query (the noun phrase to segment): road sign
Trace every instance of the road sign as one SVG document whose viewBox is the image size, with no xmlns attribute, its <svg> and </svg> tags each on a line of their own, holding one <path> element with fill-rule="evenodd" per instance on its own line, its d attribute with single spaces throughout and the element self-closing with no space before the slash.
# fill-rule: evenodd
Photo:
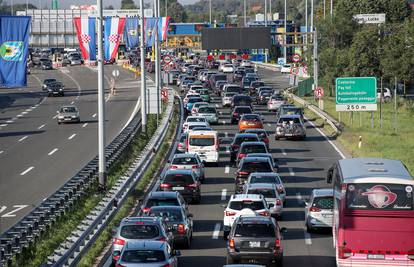
<svg viewBox="0 0 414 267">
<path fill-rule="evenodd" d="M 114 69 L 112 72 L 112 76 L 116 78 L 119 77 L 120 73 L 118 69 Z"/>
<path fill-rule="evenodd" d="M 317 99 L 318 98 L 322 98 L 324 95 L 324 89 L 321 87 L 317 87 L 314 92 L 314 93 Z"/>
<path fill-rule="evenodd" d="M 301 56 L 298 54 L 294 54 L 292 57 L 292 61 L 296 63 L 297 61 L 298 63 L 301 59 Z"/>
<path fill-rule="evenodd" d="M 343 77 L 336 79 L 336 111 L 373 111 L 377 110 L 377 96 L 376 92 L 377 86 L 377 81 L 376 77 Z"/>
<path fill-rule="evenodd" d="M 285 63 L 285 62 L 284 58 L 278 58 L 277 63 L 279 65 L 284 65 Z"/>
<path fill-rule="evenodd" d="M 303 73 L 306 75 L 308 72 L 308 68 L 305 64 L 303 67 Z"/>
<path fill-rule="evenodd" d="M 165 64 L 169 64 L 171 61 L 172 60 L 170 56 L 169 55 L 165 55 L 167 56 L 164 56 L 163 61 Z"/>
<path fill-rule="evenodd" d="M 298 75 L 299 73 L 299 68 L 297 67 L 292 67 L 290 71 L 290 73 L 294 75 Z"/>
<path fill-rule="evenodd" d="M 381 13 L 379 14 L 358 14 L 353 16 L 354 19 L 360 24 L 376 24 L 385 23 L 386 17 L 385 13 Z"/>
</svg>

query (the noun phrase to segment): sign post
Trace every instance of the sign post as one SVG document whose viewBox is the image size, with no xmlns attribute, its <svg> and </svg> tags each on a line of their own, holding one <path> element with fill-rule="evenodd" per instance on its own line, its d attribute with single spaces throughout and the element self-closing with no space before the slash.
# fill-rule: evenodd
<svg viewBox="0 0 414 267">
<path fill-rule="evenodd" d="M 377 81 L 376 77 L 342 77 L 336 79 L 336 111 L 377 111 L 377 97 L 376 93 L 377 87 Z"/>
</svg>

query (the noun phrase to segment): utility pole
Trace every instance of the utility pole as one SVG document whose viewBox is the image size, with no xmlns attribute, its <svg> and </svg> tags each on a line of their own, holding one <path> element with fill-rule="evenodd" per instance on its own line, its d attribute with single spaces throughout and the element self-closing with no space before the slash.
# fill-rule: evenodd
<svg viewBox="0 0 414 267">
<path fill-rule="evenodd" d="M 267 20 L 268 11 L 267 13 L 267 0 L 264 0 L 265 4 L 264 2 L 264 14 L 265 12 L 264 21 L 265 27 L 269 26 L 268 25 Z M 265 63 L 269 62 L 268 61 L 268 52 L 266 48 L 265 50 Z"/>
<path fill-rule="evenodd" d="M 333 15 L 333 0 L 330 0 L 330 14 L 332 18 Z"/>
<path fill-rule="evenodd" d="M 141 68 L 141 110 L 142 132 L 146 134 L 147 119 L 146 108 L 147 110 L 146 103 L 146 86 L 145 67 L 145 63 L 146 49 L 145 45 L 144 20 L 144 0 L 140 0 L 140 40 Z"/>
<path fill-rule="evenodd" d="M 244 27 L 247 27 L 247 11 L 246 4 L 246 0 L 244 0 Z"/>
<path fill-rule="evenodd" d="M 272 5 L 272 0 L 270 0 L 269 3 L 269 12 L 271 17 L 270 20 L 273 21 Z"/>
<path fill-rule="evenodd" d="M 308 0 L 305 0 L 305 21 L 306 33 L 307 33 L 309 29 L 308 22 Z M 305 34 L 304 39 L 305 37 L 305 42 L 306 46 L 308 43 L 308 34 Z M 307 49 L 307 46 L 306 47 L 305 45 L 305 49 Z"/>
<path fill-rule="evenodd" d="M 284 49 L 283 47 L 284 53 L 284 63 L 287 64 L 287 0 L 284 0 L 284 34 Z"/>
<path fill-rule="evenodd" d="M 310 27 L 311 31 L 314 31 L 313 27 L 314 29 L 314 0 L 311 0 L 311 16 Z"/>
<path fill-rule="evenodd" d="M 209 23 L 211 27 L 212 19 L 212 2 L 211 1 L 213 0 L 209 0 Z"/>
<path fill-rule="evenodd" d="M 156 18 L 155 37 L 155 47 L 154 45 L 155 53 L 155 79 L 156 85 L 157 105 L 157 123 L 158 123 L 160 112 L 159 100 L 160 84 L 160 65 L 159 44 L 159 22 L 158 24 L 159 16 L 159 0 L 155 0 L 153 1 L 154 5 L 154 14 Z"/>
<path fill-rule="evenodd" d="M 323 14 L 325 20 L 326 17 L 326 0 L 323 0 Z"/>
<path fill-rule="evenodd" d="M 314 43 L 313 50 L 313 60 L 314 66 L 313 70 L 314 74 L 314 93 L 316 89 L 317 91 L 318 85 L 318 67 L 319 69 L 318 62 L 318 46 L 317 33 L 316 28 L 313 32 L 313 38 L 314 36 L 313 45 Z M 318 104 L 319 108 L 323 110 L 324 108 L 323 98 L 319 98 Z"/>
<path fill-rule="evenodd" d="M 98 150 L 99 172 L 98 179 L 99 177 L 99 185 L 101 189 L 105 189 L 106 185 L 106 180 L 107 172 L 106 174 L 105 143 L 105 110 L 104 87 L 104 66 L 103 43 L 103 13 L 102 0 L 97 0 L 98 17 L 97 20 L 98 24 L 97 28 L 97 32 L 98 54 L 97 58 L 98 68 Z"/>
<path fill-rule="evenodd" d="M 158 82 L 159 82 L 157 90 L 157 117 L 161 116 L 161 107 L 160 102 L 161 104 L 160 97 L 162 85 L 161 64 L 161 48 L 162 36 L 159 35 L 160 29 L 159 30 L 160 23 L 158 23 L 157 26 L 157 52 L 158 72 Z M 157 16 L 160 21 L 161 19 L 160 4 L 160 0 L 157 0 Z M 157 125 L 158 123 L 158 119 L 157 120 Z"/>
</svg>

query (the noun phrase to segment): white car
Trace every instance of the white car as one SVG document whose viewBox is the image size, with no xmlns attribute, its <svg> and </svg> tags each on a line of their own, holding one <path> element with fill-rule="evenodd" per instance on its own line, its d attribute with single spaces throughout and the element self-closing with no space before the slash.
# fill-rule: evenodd
<svg viewBox="0 0 414 267">
<path fill-rule="evenodd" d="M 206 121 L 204 122 L 188 122 L 187 126 L 185 130 L 183 130 L 185 134 L 186 133 L 187 133 L 191 131 L 195 128 L 210 128 L 210 126 L 208 122 Z M 201 118 L 206 119 L 203 117 L 198 117 Z"/>
<path fill-rule="evenodd" d="M 200 94 L 192 93 L 187 93 L 183 100 L 184 106 L 187 104 L 190 97 L 200 97 Z"/>
<path fill-rule="evenodd" d="M 171 162 L 170 169 L 177 170 L 192 170 L 199 177 L 200 181 L 204 181 L 205 177 L 204 165 L 203 165 L 202 161 L 198 155 L 194 153 L 185 153 L 181 154 L 175 154 L 172 161 Z"/>
<path fill-rule="evenodd" d="M 251 61 L 245 60 L 243 60 L 240 65 L 242 67 L 251 67 L 252 65 Z"/>
<path fill-rule="evenodd" d="M 304 203 L 306 204 L 305 211 L 305 219 L 307 231 L 310 232 L 317 228 L 328 228 L 332 227 L 334 198 L 333 195 L 333 189 L 313 189 L 309 200 Z"/>
<path fill-rule="evenodd" d="M 248 185 L 244 187 L 244 194 L 256 194 L 263 195 L 268 205 L 271 216 L 281 218 L 283 209 L 283 202 L 281 198 L 278 193 L 276 186 L 272 183 L 255 183 L 251 184 L 248 184 Z"/>
<path fill-rule="evenodd" d="M 222 68 L 222 72 L 225 73 L 233 73 L 235 69 L 233 65 L 231 64 L 225 64 Z"/>
<path fill-rule="evenodd" d="M 270 183 L 275 184 L 276 188 L 277 188 L 278 194 L 284 204 L 285 204 L 286 198 L 286 191 L 283 183 L 278 173 L 270 172 L 268 173 L 251 173 L 249 176 L 245 185 L 246 186 L 250 184 L 261 183 Z"/>
<path fill-rule="evenodd" d="M 391 101 L 392 98 L 392 94 L 390 89 L 388 88 L 383 88 L 382 93 L 382 102 L 387 102 Z M 377 100 L 380 101 L 381 99 L 381 90 L 379 87 L 377 90 Z"/>
<path fill-rule="evenodd" d="M 189 124 L 192 123 L 208 123 L 205 117 L 195 116 L 188 116 L 183 124 L 183 132 L 187 132 Z"/>
<path fill-rule="evenodd" d="M 203 106 L 209 106 L 209 103 L 207 102 L 197 102 L 195 103 L 194 103 L 192 108 L 191 110 L 191 114 L 192 116 L 196 116 L 197 113 L 199 108 Z"/>
<path fill-rule="evenodd" d="M 232 99 L 235 94 L 236 96 L 236 93 L 235 93 L 229 92 L 231 93 L 225 93 L 222 99 L 222 106 L 225 107 L 230 107 L 231 105 Z"/>
<path fill-rule="evenodd" d="M 286 103 L 286 102 L 283 97 L 279 96 L 271 96 L 271 97 L 267 103 L 267 109 L 269 112 L 276 111 L 280 108 L 281 105 Z"/>
<path fill-rule="evenodd" d="M 262 195 L 252 194 L 237 194 L 231 196 L 227 206 L 224 211 L 223 223 L 224 227 L 223 232 L 224 238 L 227 238 L 233 224 L 234 220 L 240 216 L 245 215 L 253 215 L 270 216 L 270 212 L 268 208 L 268 205 L 265 199 Z"/>
<path fill-rule="evenodd" d="M 293 67 L 289 64 L 285 64 L 281 67 L 280 72 L 283 74 L 289 74 L 291 71 L 291 67 Z"/>
</svg>

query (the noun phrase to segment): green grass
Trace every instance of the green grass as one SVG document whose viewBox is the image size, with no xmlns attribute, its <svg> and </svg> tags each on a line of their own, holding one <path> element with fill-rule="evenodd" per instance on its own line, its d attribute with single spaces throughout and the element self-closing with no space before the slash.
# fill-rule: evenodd
<svg viewBox="0 0 414 267">
<path fill-rule="evenodd" d="M 11 266 L 38 266 L 47 261 L 47 257 L 52 254 L 55 249 L 67 238 L 76 227 L 85 217 L 99 202 L 103 197 L 98 191 L 98 184 L 96 183 L 84 196 L 75 203 L 71 210 L 54 223 L 51 228 L 46 230 L 44 234 L 33 244 L 27 248 L 19 255 L 14 258 Z M 108 170 L 107 188 L 111 187 L 121 175 L 125 172 L 148 142 L 157 128 L 156 115 L 149 115 L 147 126 L 147 134 L 145 135 L 138 133 L 131 143 L 121 155 L 117 162 Z"/>
<path fill-rule="evenodd" d="M 414 174 L 414 106 L 413 102 L 398 99 L 397 110 L 397 123 L 394 125 L 394 102 L 390 103 L 384 103 L 382 106 L 382 127 L 380 127 L 380 120 L 379 103 L 378 106 L 378 111 L 374 112 L 374 128 L 371 127 L 371 112 L 353 112 L 353 116 L 350 112 L 340 112 L 341 117 L 340 121 L 344 128 L 343 132 L 338 138 L 339 142 L 344 146 L 348 153 L 355 157 L 380 157 L 400 160 L 406 165 L 410 172 Z M 324 102 L 324 107 L 326 112 L 339 121 L 339 112 L 335 112 L 335 99 L 332 97 L 325 97 Z M 359 150 L 358 145 L 359 136 L 362 136 L 362 146 Z M 313 98 L 304 98 L 313 104 L 317 105 Z"/>
</svg>

